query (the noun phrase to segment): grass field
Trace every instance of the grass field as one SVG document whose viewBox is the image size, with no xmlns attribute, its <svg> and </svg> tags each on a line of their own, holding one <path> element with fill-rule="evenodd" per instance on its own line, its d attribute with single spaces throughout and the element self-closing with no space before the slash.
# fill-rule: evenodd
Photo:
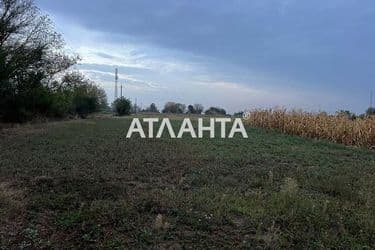
<svg viewBox="0 0 375 250">
<path fill-rule="evenodd" d="M 0 239 L 2 248 L 82 248 L 87 247 L 176 249 L 193 248 L 284 248 L 375 247 L 375 151 L 348 147 L 328 142 L 302 138 L 248 127 L 249 139 L 197 139 L 185 138 L 181 140 L 125 138 L 131 119 L 106 118 L 33 125 L 2 131 L 0 138 Z M 175 120 L 175 126 L 181 121 Z"/>
</svg>

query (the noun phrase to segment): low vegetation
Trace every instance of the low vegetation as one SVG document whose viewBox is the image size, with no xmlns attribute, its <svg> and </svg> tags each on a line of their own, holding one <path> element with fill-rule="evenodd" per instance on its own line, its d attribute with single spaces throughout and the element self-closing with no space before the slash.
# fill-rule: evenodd
<svg viewBox="0 0 375 250">
<path fill-rule="evenodd" d="M 139 249 L 276 248 L 318 249 L 331 248 L 343 248 L 368 249 L 375 248 L 375 171 L 375 153 L 369 149 L 375 147 L 375 126 L 374 109 L 368 109 L 367 116 L 359 117 L 345 110 L 335 115 L 288 112 L 284 110 L 259 110 L 251 112 L 246 120 L 249 140 L 238 136 L 232 139 L 193 139 L 186 137 L 175 140 L 165 136 L 158 139 L 125 138 L 126 129 L 130 127 L 131 117 L 115 118 L 102 114 L 101 118 L 21 125 L 0 130 L 0 249 Z M 40 117 L 76 117 L 87 118 L 88 114 L 102 110 L 109 110 L 105 91 L 78 72 L 71 72 L 70 68 L 79 58 L 65 53 L 63 39 L 54 30 L 48 17 L 42 15 L 32 0 L 0 0 L 0 120 L 7 122 L 24 122 Z M 227 111 L 218 107 L 209 107 L 206 112 L 201 104 L 187 105 L 169 101 L 158 116 L 170 116 L 175 130 L 181 126 L 181 116 L 168 114 L 191 114 L 194 119 L 204 113 L 209 116 L 225 116 Z M 142 111 L 125 98 L 118 98 L 113 105 L 113 110 L 119 117 Z M 159 113 L 155 104 L 151 104 L 142 116 Z M 332 142 L 362 147 L 347 147 Z M 303 137 L 326 139 L 333 141 L 315 140 Z M 289 135 L 266 129 L 277 129 Z"/>
<path fill-rule="evenodd" d="M 23 248 L 33 249 L 48 248 L 161 249 L 253 248 L 340 249 L 371 249 L 375 247 L 375 217 L 374 210 L 375 154 L 369 149 L 347 147 L 326 141 L 318 141 L 256 128 L 248 127 L 249 140 L 238 137 L 231 139 L 192 139 L 188 137 L 178 140 L 168 138 L 156 139 L 124 138 L 132 118 L 101 118 L 22 126 L 16 129 L 7 130 L 0 138 L 0 244 L 2 249 Z M 174 120 L 172 125 L 177 129 L 182 120 Z"/>
<path fill-rule="evenodd" d="M 330 140 L 334 142 L 341 143 L 346 145 L 373 148 L 375 147 L 375 116 L 369 115 L 361 118 L 357 118 L 350 113 L 346 112 L 340 112 L 335 115 L 329 115 L 325 113 L 311 113 L 298 111 L 274 110 L 270 109 L 268 110 L 255 110 L 248 113 L 246 117 L 246 122 L 253 126 L 270 129 L 277 129 L 285 133 L 306 137 Z"/>
</svg>

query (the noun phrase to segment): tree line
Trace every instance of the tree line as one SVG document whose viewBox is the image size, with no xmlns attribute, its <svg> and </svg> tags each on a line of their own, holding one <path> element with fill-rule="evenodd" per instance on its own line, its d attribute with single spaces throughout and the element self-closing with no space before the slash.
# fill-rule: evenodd
<svg viewBox="0 0 375 250">
<path fill-rule="evenodd" d="M 51 20 L 47 16 L 43 15 L 35 5 L 33 0 L 0 0 L 0 121 L 11 122 L 23 122 L 34 119 L 40 116 L 57 118 L 74 117 L 78 116 L 84 118 L 91 113 L 108 109 L 107 98 L 104 90 L 77 71 L 70 71 L 71 67 L 77 63 L 80 57 L 67 54 L 64 50 L 64 42 L 61 35 L 54 30 Z M 127 98 L 118 98 L 113 104 L 114 111 L 119 115 L 142 112 L 156 113 L 189 114 L 226 115 L 226 110 L 219 107 L 211 107 L 206 110 L 201 104 L 186 105 L 176 102 L 167 102 L 160 112 L 154 103 L 145 109 L 140 109 L 137 105 L 133 105 Z M 358 116 L 348 111 L 339 111 L 338 113 L 347 116 L 351 119 L 361 118 L 367 115 L 375 115 L 375 107 L 370 107 L 364 115 Z M 239 112 L 238 117 L 243 113 Z"/>
<path fill-rule="evenodd" d="M 54 30 L 52 23 L 48 16 L 42 15 L 32 0 L 0 0 L 0 120 L 11 122 L 24 122 L 39 116 L 48 117 L 59 117 L 76 116 L 85 117 L 90 113 L 98 111 L 107 106 L 107 99 L 104 90 L 78 72 L 68 70 L 80 59 L 76 56 L 68 55 L 64 50 L 64 43 L 61 35 Z"/>
<path fill-rule="evenodd" d="M 211 107 L 206 110 L 204 109 L 203 105 L 199 104 L 186 105 L 181 103 L 175 102 L 167 102 L 164 107 L 160 112 L 155 103 L 153 103 L 149 106 L 143 109 L 135 104 L 133 105 L 129 99 L 122 97 L 116 100 L 113 104 L 113 109 L 117 115 L 128 115 L 136 113 L 160 113 L 169 114 L 195 114 L 202 115 L 200 114 L 211 115 L 228 115 L 225 109 L 218 107 Z M 360 119 L 370 116 L 375 116 L 375 107 L 369 107 L 364 114 L 358 115 L 347 110 L 338 110 L 335 114 L 339 116 L 344 116 L 351 120 Z M 244 117 L 244 111 L 240 111 L 233 114 L 233 116 L 238 117 Z"/>
<path fill-rule="evenodd" d="M 121 116 L 124 115 L 129 115 L 132 113 L 153 113 L 176 114 L 195 114 L 199 115 L 203 114 L 208 115 L 228 115 L 225 109 L 218 107 L 211 107 L 205 110 L 203 105 L 199 104 L 186 105 L 181 103 L 175 102 L 167 102 L 164 107 L 160 112 L 155 103 L 152 104 L 146 108 L 142 109 L 136 105 L 133 105 L 129 99 L 122 97 L 114 101 L 113 108 L 116 114 Z"/>
</svg>

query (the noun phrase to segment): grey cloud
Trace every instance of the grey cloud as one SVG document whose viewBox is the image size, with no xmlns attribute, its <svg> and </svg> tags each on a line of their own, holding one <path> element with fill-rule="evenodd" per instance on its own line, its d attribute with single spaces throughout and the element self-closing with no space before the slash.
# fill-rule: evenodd
<svg viewBox="0 0 375 250">
<path fill-rule="evenodd" d="M 105 0 L 84 0 L 80 1 L 70 0 L 61 1 L 37 0 L 43 9 L 59 14 L 88 29 L 106 33 L 108 41 L 121 44 L 126 36 L 127 41 L 137 44 L 149 44 L 155 47 L 181 51 L 234 64 L 243 69 L 263 72 L 292 81 L 301 88 L 318 88 L 333 91 L 354 98 L 363 98 L 374 85 L 375 73 L 375 34 L 374 26 L 375 20 L 375 2 L 371 0 L 333 0 L 299 1 L 275 0 L 232 0 L 207 0 L 203 1 L 177 0 L 156 1 L 150 0 Z"/>
</svg>

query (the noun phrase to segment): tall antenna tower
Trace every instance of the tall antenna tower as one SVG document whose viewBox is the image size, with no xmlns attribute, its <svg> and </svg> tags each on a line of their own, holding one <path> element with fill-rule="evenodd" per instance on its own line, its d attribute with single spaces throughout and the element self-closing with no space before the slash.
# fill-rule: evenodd
<svg viewBox="0 0 375 250">
<path fill-rule="evenodd" d="M 116 67 L 115 72 L 115 101 L 118 97 L 118 70 Z"/>
</svg>

